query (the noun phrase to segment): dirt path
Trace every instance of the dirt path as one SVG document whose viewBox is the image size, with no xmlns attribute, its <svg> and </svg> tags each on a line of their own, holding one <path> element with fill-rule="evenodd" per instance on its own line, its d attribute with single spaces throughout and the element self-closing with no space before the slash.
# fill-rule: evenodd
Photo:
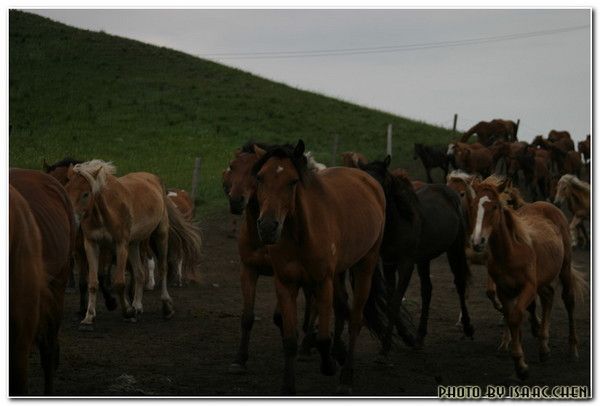
<svg viewBox="0 0 600 406">
<path fill-rule="evenodd" d="M 271 278 L 259 279 L 256 307 L 257 320 L 254 326 L 250 347 L 251 354 L 246 375 L 228 375 L 227 370 L 237 349 L 241 303 L 238 273 L 238 258 L 235 240 L 227 238 L 228 216 L 224 214 L 202 225 L 205 247 L 202 268 L 203 279 L 200 285 L 170 289 L 177 310 L 173 320 L 165 321 L 161 319 L 159 292 L 147 292 L 144 299 L 144 315 L 136 325 L 123 322 L 118 312 L 109 312 L 100 305 L 95 332 L 82 333 L 77 330 L 78 320 L 73 317 L 79 303 L 75 293 L 66 295 L 66 312 L 61 333 L 61 361 L 55 386 L 57 395 L 214 395 L 278 395 L 283 363 L 280 335 L 270 319 L 276 302 Z M 445 256 L 432 263 L 433 295 L 430 314 L 429 332 L 424 350 L 418 351 L 404 347 L 385 358 L 378 357 L 378 344 L 365 330 L 361 333 L 356 354 L 355 395 L 436 395 L 438 382 L 447 385 L 484 385 L 506 383 L 513 370 L 510 355 L 496 351 L 502 330 L 499 324 L 500 316 L 491 306 L 484 293 L 485 268 L 474 266 L 472 287 L 468 303 L 476 331 L 474 340 L 464 339 L 455 324 L 460 309 Z M 526 358 L 530 366 L 529 384 L 557 385 L 562 384 L 590 385 L 590 321 L 589 298 L 576 309 L 577 329 L 580 339 L 580 361 L 568 361 L 567 344 L 568 334 L 566 312 L 557 292 L 552 318 L 550 345 L 552 356 L 544 365 L 538 361 L 536 341 L 526 328 L 524 335 Z M 311 359 L 297 364 L 297 389 L 299 395 L 317 396 L 334 394 L 338 378 L 320 376 L 318 355 L 314 353 Z M 33 394 L 43 393 L 43 380 L 36 353 L 32 358 L 30 389 Z M 419 303 L 419 284 L 415 273 L 407 295 L 410 310 L 416 321 Z M 575 256 L 576 263 L 589 279 L 590 264 L 589 252 L 578 251 Z"/>
</svg>

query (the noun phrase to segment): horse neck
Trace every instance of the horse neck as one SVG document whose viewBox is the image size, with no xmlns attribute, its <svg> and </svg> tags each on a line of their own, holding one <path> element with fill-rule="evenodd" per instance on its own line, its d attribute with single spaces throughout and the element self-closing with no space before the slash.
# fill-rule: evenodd
<svg viewBox="0 0 600 406">
<path fill-rule="evenodd" d="M 495 261 L 499 263 L 508 263 L 516 250 L 518 244 L 520 244 L 513 239 L 513 231 L 508 223 L 508 216 L 513 216 L 515 215 L 507 210 L 509 209 L 502 209 L 500 221 L 491 234 L 489 243 L 490 245 L 490 250 Z M 512 222 L 516 220 L 511 217 Z"/>
<path fill-rule="evenodd" d="M 115 179 L 112 175 L 108 175 L 106 180 L 106 184 L 94 195 L 93 207 L 92 212 L 92 221 L 105 225 L 106 220 L 110 219 L 111 214 L 107 200 L 106 191 L 107 193 L 107 185 Z"/>
<path fill-rule="evenodd" d="M 314 205 L 310 203 L 313 201 L 323 200 L 324 194 L 322 181 L 316 176 L 309 174 L 303 182 L 298 184 L 296 188 L 294 207 L 294 212 L 288 214 L 283 228 L 282 235 L 299 243 L 311 232 L 311 225 L 317 224 L 321 224 L 321 220 L 316 218 L 316 212 L 321 212 L 315 209 Z M 322 206 L 320 202 L 318 206 Z"/>
</svg>

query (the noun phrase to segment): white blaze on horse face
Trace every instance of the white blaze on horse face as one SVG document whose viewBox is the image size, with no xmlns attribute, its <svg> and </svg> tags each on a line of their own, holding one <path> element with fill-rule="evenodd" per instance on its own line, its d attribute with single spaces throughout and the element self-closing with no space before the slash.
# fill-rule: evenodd
<svg viewBox="0 0 600 406">
<path fill-rule="evenodd" d="M 479 245 L 481 242 L 481 237 L 483 218 L 485 213 L 485 209 L 483 206 L 483 204 L 490 201 L 489 196 L 484 196 L 479 200 L 477 212 L 475 229 L 472 238 L 474 245 Z"/>
<path fill-rule="evenodd" d="M 447 151 L 447 155 L 453 155 L 454 153 L 455 144 L 449 144 L 448 150 Z"/>
<path fill-rule="evenodd" d="M 276 173 L 279 173 L 283 171 L 285 169 L 281 166 L 278 166 L 276 169 Z"/>
</svg>

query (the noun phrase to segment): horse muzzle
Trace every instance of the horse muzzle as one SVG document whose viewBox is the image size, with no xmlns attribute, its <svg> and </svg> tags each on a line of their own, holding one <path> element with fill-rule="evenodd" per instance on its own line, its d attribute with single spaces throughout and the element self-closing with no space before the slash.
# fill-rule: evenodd
<svg viewBox="0 0 600 406">
<path fill-rule="evenodd" d="M 471 241 L 471 245 L 474 251 L 478 253 L 482 253 L 485 249 L 486 245 L 486 240 L 485 238 L 481 238 L 479 241 L 475 242 L 473 238 Z"/>
<path fill-rule="evenodd" d="M 281 223 L 273 218 L 262 218 L 262 217 L 257 220 L 258 233 L 261 240 L 265 245 L 269 245 L 274 244 L 279 240 L 281 233 Z"/>
</svg>

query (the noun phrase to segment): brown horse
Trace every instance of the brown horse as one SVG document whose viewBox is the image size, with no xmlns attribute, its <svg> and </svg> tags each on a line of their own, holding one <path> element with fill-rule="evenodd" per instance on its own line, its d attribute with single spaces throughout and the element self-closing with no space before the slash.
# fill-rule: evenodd
<svg viewBox="0 0 600 406">
<path fill-rule="evenodd" d="M 481 144 L 469 144 L 458 142 L 450 145 L 452 145 L 450 152 L 454 157 L 456 167 L 468 173 L 477 173 L 483 176 L 488 176 L 492 173 L 493 157 L 492 151 Z"/>
<path fill-rule="evenodd" d="M 252 174 L 252 168 L 259 158 L 254 149 L 254 145 L 267 149 L 267 145 L 262 143 L 248 142 L 242 148 L 235 151 L 234 158 L 223 173 L 223 188 L 228 198 L 231 212 L 237 214 L 245 213 L 241 224 L 238 242 L 238 250 L 241 262 L 241 268 L 240 272 L 243 301 L 243 308 L 241 320 L 241 337 L 238 352 L 229 369 L 231 373 L 244 373 L 246 369 L 249 341 L 254 319 L 254 306 L 258 276 L 273 276 L 273 270 L 264 245 L 260 240 L 256 226 L 259 213 L 255 195 L 256 189 L 256 180 Z M 309 336 L 313 333 L 312 298 L 310 291 L 303 289 L 306 303 L 303 326 L 304 338 L 302 342 L 302 353 L 310 353 L 311 340 Z M 276 308 L 273 317 L 274 322 L 281 330 L 282 326 L 281 312 Z M 316 166 L 311 170 L 318 171 Z"/>
<path fill-rule="evenodd" d="M 180 211 L 184 218 L 188 221 L 193 221 L 194 215 L 194 204 L 189 194 L 184 189 L 169 188 L 167 191 L 167 196 L 171 201 L 176 208 Z"/>
<path fill-rule="evenodd" d="M 557 185 L 557 190 L 554 202 L 557 205 L 566 203 L 569 210 L 573 215 L 570 225 L 571 241 L 573 247 L 577 246 L 580 239 L 577 237 L 581 236 L 583 241 L 583 246 L 589 245 L 590 240 L 589 236 L 584 226 L 583 221 L 590 218 L 590 184 L 580 180 L 573 175 L 568 174 L 561 177 Z"/>
<path fill-rule="evenodd" d="M 551 130 L 548 135 L 548 141 L 556 144 L 560 147 L 565 151 L 574 150 L 574 143 L 569 132 L 567 131 L 561 131 Z"/>
<path fill-rule="evenodd" d="M 541 325 L 539 331 L 539 346 L 540 358 L 543 362 L 548 358 L 550 351 L 548 346 L 549 328 L 549 319 L 554 293 L 553 282 L 558 279 L 563 287 L 562 297 L 569 315 L 569 342 L 571 354 L 575 359 L 578 355 L 578 341 L 575 328 L 574 313 L 575 297 L 582 294 L 585 283 L 581 274 L 572 269 L 570 240 L 566 218 L 561 211 L 551 204 L 544 202 L 537 202 L 525 205 L 516 211 L 502 204 L 499 195 L 503 190 L 504 184 L 497 186 L 484 182 L 475 186 L 476 196 L 472 203 L 471 237 L 473 247 L 479 251 L 489 248 L 488 272 L 496 284 L 498 296 L 503 306 L 504 315 L 510 332 L 512 352 L 516 373 L 519 378 L 524 379 L 528 373 L 528 369 L 521 344 L 521 324 L 524 317 L 524 311 L 535 301 L 536 295 L 540 296 L 543 310 Z"/>
<path fill-rule="evenodd" d="M 299 287 L 307 285 L 314 286 L 319 319 L 317 344 L 321 357 L 321 373 L 333 376 L 336 368 L 331 353 L 330 321 L 334 297 L 334 285 L 339 282 L 338 276 L 348 269 L 352 272 L 354 294 L 349 326 L 349 348 L 341 374 L 338 391 L 348 393 L 353 385 L 354 351 L 364 314 L 367 326 L 374 329 L 383 326 L 380 317 L 385 317 L 385 313 L 377 312 L 377 298 L 385 298 L 384 289 L 371 289 L 373 276 L 381 276 L 375 271 L 379 258 L 379 251 L 385 223 L 385 197 L 381 186 L 364 172 L 351 168 L 329 168 L 316 174 L 308 170 L 304 150 L 304 143 L 300 139 L 296 146 L 273 146 L 266 151 L 256 147 L 256 152 L 261 157 L 252 170 L 257 180 L 256 198 L 260 214 L 256 223 L 260 240 L 265 244 L 274 272 L 277 299 L 283 316 L 283 345 L 285 360 L 283 392 L 295 393 L 295 378 L 294 367 L 297 350 L 296 322 L 296 300 Z M 381 335 L 383 330 L 375 330 Z"/>
<path fill-rule="evenodd" d="M 585 140 L 578 143 L 578 150 L 581 155 L 586 163 L 590 160 L 591 154 L 590 155 L 591 147 L 591 138 L 589 134 L 588 134 Z"/>
<path fill-rule="evenodd" d="M 71 257 L 75 242 L 76 230 L 72 206 L 62 186 L 53 178 L 38 171 L 19 169 L 10 169 L 9 180 L 12 194 L 18 193 L 22 198 L 11 199 L 20 208 L 17 216 L 22 217 L 24 212 L 30 212 L 26 215 L 25 223 L 11 215 L 11 220 L 21 221 L 19 227 L 16 222 L 10 233 L 19 233 L 11 236 L 11 248 L 18 251 L 11 251 L 10 262 L 10 274 L 17 277 L 11 281 L 11 328 L 15 327 L 14 336 L 11 329 L 11 378 L 15 385 L 11 381 L 11 393 L 17 394 L 26 392 L 26 363 L 23 365 L 23 352 L 30 345 L 29 332 L 23 336 L 24 343 L 18 342 L 23 326 L 28 324 L 30 330 L 37 316 L 36 339 L 40 352 L 45 381 L 45 393 L 52 393 L 54 376 L 59 360 L 58 334 L 63 314 L 64 294 L 72 264 Z M 27 308 L 19 309 L 25 299 L 14 297 L 23 291 L 21 270 L 30 262 L 33 280 L 30 281 L 33 295 L 38 297 L 40 307 L 39 312 L 33 312 L 31 321 L 22 319 L 26 311 L 32 311 L 31 304 L 26 304 Z M 29 244 L 23 240 L 32 238 L 32 258 L 23 257 Z M 39 278 L 39 271 L 43 272 L 44 285 L 40 297 Z M 39 262 L 40 247 L 41 243 L 41 269 Z M 19 228 L 26 225 L 27 229 Z"/>
<path fill-rule="evenodd" d="M 342 166 L 354 168 L 359 168 L 359 162 L 363 164 L 368 163 L 368 159 L 362 154 L 356 152 L 348 151 L 340 154 L 342 158 Z"/>
<path fill-rule="evenodd" d="M 77 234 L 75 248 L 73 252 L 75 265 L 71 270 L 69 280 L 69 284 L 74 284 L 75 276 L 75 271 L 77 271 L 79 278 L 79 282 L 80 304 L 78 314 L 84 318 L 87 308 L 88 299 L 87 290 L 88 265 L 84 247 L 81 229 L 77 229 Z M 98 273 L 99 283 L 106 307 L 110 312 L 117 308 L 117 303 L 110 290 L 110 268 L 112 264 L 112 251 L 101 248 Z M 84 161 L 82 161 L 68 157 L 49 166 L 44 159 L 43 168 L 45 172 L 59 181 L 64 187 L 68 182 L 68 174 L 69 168 Z"/>
<path fill-rule="evenodd" d="M 98 284 L 98 261 L 101 245 L 109 246 L 116 256 L 116 269 L 113 284 L 119 299 L 123 316 L 131 321 L 135 321 L 135 316 L 143 312 L 142 301 L 145 278 L 140 255 L 140 243 L 151 238 L 157 258 L 158 275 L 161 282 L 161 299 L 163 303 L 163 316 L 167 319 L 171 318 L 174 312 L 171 298 L 167 289 L 167 251 L 170 238 L 176 238 L 181 245 L 184 258 L 190 266 L 183 269 L 193 269 L 198 260 L 201 243 L 197 228 L 192 223 L 187 222 L 166 196 L 166 191 L 160 179 L 155 175 L 143 172 L 131 173 L 119 178 L 114 177 L 116 169 L 112 164 L 99 160 L 93 160 L 71 167 L 68 174 L 69 180 L 65 188 L 73 205 L 83 233 L 84 244 L 89 267 L 88 290 L 88 307 L 86 315 L 79 325 L 82 330 L 92 329 L 96 314 L 96 292 Z M 135 291 L 132 307 L 125 292 L 125 267 L 128 259 L 134 271 Z"/>
<path fill-rule="evenodd" d="M 467 142 L 472 135 L 477 135 L 478 142 L 485 146 L 491 146 L 496 140 L 513 141 L 517 141 L 517 125 L 512 121 L 499 119 L 495 119 L 490 122 L 481 121 L 465 132 L 460 141 L 464 143 Z"/>
</svg>

